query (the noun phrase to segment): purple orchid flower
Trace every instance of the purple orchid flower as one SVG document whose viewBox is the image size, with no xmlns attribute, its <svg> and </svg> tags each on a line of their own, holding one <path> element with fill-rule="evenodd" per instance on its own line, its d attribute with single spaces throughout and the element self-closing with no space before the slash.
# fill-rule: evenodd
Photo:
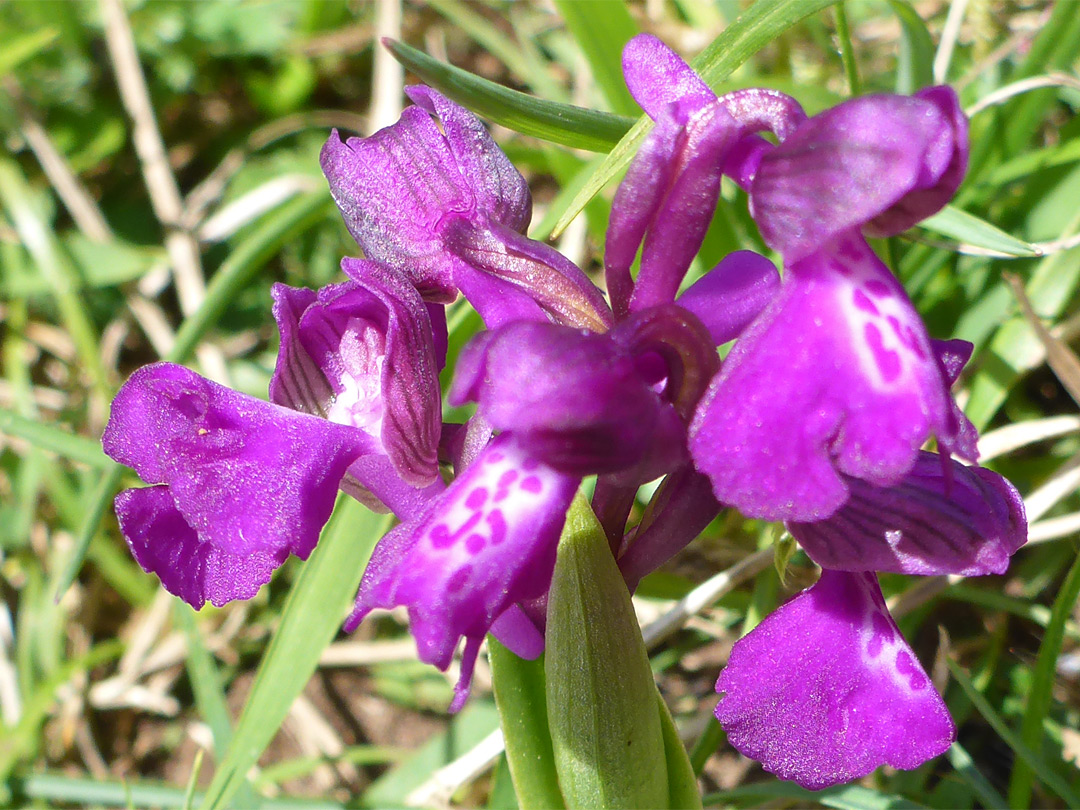
<svg viewBox="0 0 1080 810">
<path fill-rule="evenodd" d="M 415 290 L 386 268 L 368 262 L 358 272 L 368 283 L 348 282 L 314 291 L 275 286 L 275 312 L 283 338 L 271 387 L 272 404 L 230 390 L 177 365 L 161 362 L 136 371 L 118 393 L 102 440 L 106 453 L 154 486 L 123 491 L 115 501 L 121 529 L 141 567 L 159 576 L 165 588 L 198 609 L 208 600 L 216 605 L 253 596 L 291 553 L 307 558 L 331 512 L 339 485 L 371 502 L 376 497 L 403 517 L 411 517 L 444 488 L 437 471 L 440 403 L 435 350 L 428 313 Z"/>
<path fill-rule="evenodd" d="M 825 568 L 818 583 L 780 608 L 736 644 L 716 686 L 723 695 L 715 713 L 736 748 L 778 776 L 814 789 L 856 779 L 885 764 L 908 770 L 945 751 L 955 738 L 955 728 L 943 702 L 889 615 L 873 572 L 980 575 L 1005 572 L 1010 557 L 1026 540 L 1027 528 L 1022 498 L 1006 480 L 995 473 L 924 453 L 900 485 L 883 489 L 852 479 L 850 500 L 828 520 L 810 524 L 788 523 L 788 527 L 810 557 Z"/>
<path fill-rule="evenodd" d="M 346 631 L 354 629 L 372 609 L 406 606 L 421 660 L 446 670 L 461 639 L 465 639 L 461 672 L 450 711 L 458 711 L 468 698 L 474 663 L 485 635 L 491 631 L 512 650 L 524 658 L 536 658 L 543 649 L 543 635 L 522 610 L 521 604 L 544 596 L 550 586 L 558 540 L 580 477 L 558 472 L 532 456 L 516 435 L 507 432 L 494 439 L 479 455 L 419 517 L 394 529 L 378 543 L 362 580 L 354 611 L 346 624 Z"/>
<path fill-rule="evenodd" d="M 647 229 L 641 272 L 626 305 L 631 308 L 676 285 L 703 236 L 719 189 L 719 165 L 749 189 L 752 212 L 767 242 L 782 253 L 788 271 L 781 291 L 742 338 L 702 400 L 690 430 L 690 450 L 698 469 L 711 478 L 717 498 L 756 518 L 817 521 L 835 512 L 849 496 L 845 478 L 857 478 L 883 487 L 897 483 L 914 464 L 921 444 L 933 433 L 947 450 L 963 454 L 971 445 L 962 441 L 941 362 L 904 290 L 863 239 L 860 228 L 878 234 L 898 232 L 939 209 L 954 193 L 966 167 L 966 124 L 950 88 L 931 88 L 913 97 L 875 96 L 852 100 L 809 120 L 792 99 L 764 91 L 742 91 L 717 98 L 686 64 L 654 37 L 632 39 L 624 55 L 628 86 L 657 123 L 617 197 L 609 239 L 625 235 L 634 246 Z M 628 261 L 621 253 L 606 268 L 617 289 L 627 289 Z M 681 242 L 686 253 L 670 264 L 651 246 Z M 647 174 L 660 172 L 660 191 L 638 190 Z M 781 142 L 773 146 L 752 133 L 769 128 Z M 699 142 L 709 159 L 698 168 Z"/>
<path fill-rule="evenodd" d="M 426 86 L 412 86 L 405 90 L 416 105 L 405 110 L 397 123 L 366 138 L 351 138 L 343 144 L 335 130 L 322 150 L 321 162 L 333 196 L 352 235 L 368 257 L 390 264 L 408 277 L 428 301 L 447 303 L 462 291 L 490 327 L 520 319 L 548 320 L 601 332 L 610 325 L 610 313 L 600 292 L 579 268 L 548 245 L 523 237 L 531 216 L 531 198 L 526 183 L 473 114 Z"/>
</svg>

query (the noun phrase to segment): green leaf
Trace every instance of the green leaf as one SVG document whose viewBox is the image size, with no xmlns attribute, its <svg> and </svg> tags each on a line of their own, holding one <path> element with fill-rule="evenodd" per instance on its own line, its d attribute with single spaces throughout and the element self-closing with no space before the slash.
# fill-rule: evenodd
<svg viewBox="0 0 1080 810">
<path fill-rule="evenodd" d="M 946 657 L 946 662 L 952 674 L 974 706 L 1004 742 L 1011 748 L 1018 758 L 1027 764 L 1044 784 L 1064 800 L 1067 807 L 1080 807 L 1080 799 L 1061 776 L 1056 773 L 1043 759 L 1022 741 L 1008 726 L 1006 722 L 974 685 L 969 677 L 953 659 Z"/>
<path fill-rule="evenodd" d="M 183 322 L 177 332 L 175 344 L 167 359 L 178 363 L 188 359 L 204 335 L 219 319 L 236 296 L 280 249 L 327 215 L 331 209 L 331 200 L 325 192 L 319 191 L 302 195 L 290 201 L 262 219 L 254 229 L 222 263 L 210 281 L 205 298 L 197 310 Z"/>
<path fill-rule="evenodd" d="M 76 292 L 82 284 L 70 261 L 61 248 L 49 222 L 18 164 L 11 160 L 0 160 L 0 201 L 10 217 L 21 240 L 48 284 L 60 315 L 62 323 L 73 341 L 81 365 L 90 378 L 97 393 L 105 399 L 110 391 L 96 331 L 82 297 Z"/>
<path fill-rule="evenodd" d="M 387 40 L 386 45 L 400 62 L 423 80 L 453 100 L 493 122 L 518 132 L 567 146 L 600 152 L 606 151 L 618 142 L 633 122 L 628 118 L 537 98 L 505 87 L 435 59 L 403 43 Z"/>
<path fill-rule="evenodd" d="M 58 30 L 51 28 L 41 28 L 41 29 L 5 40 L 0 48 L 0 75 L 5 75 L 10 73 L 21 64 L 38 55 L 52 45 L 59 35 Z"/>
<path fill-rule="evenodd" d="M 507 759 L 519 805 L 524 810 L 554 810 L 565 807 L 557 776 L 547 713 L 545 667 L 544 656 L 532 662 L 523 660 L 507 649 L 493 637 L 488 636 L 488 653 L 496 702 L 503 731 Z"/>
<path fill-rule="evenodd" d="M 1020 735 L 1023 743 L 1038 752 L 1043 734 L 1043 722 L 1049 714 L 1057 674 L 1056 667 L 1063 643 L 1065 627 L 1080 594 L 1080 557 L 1071 567 L 1053 605 L 1050 622 L 1041 642 L 1027 699 Z M 1033 771 L 1026 762 L 1017 762 L 1011 776 L 1008 799 L 1010 807 L 1028 807 L 1031 798 Z"/>
<path fill-rule="evenodd" d="M 320 655 L 338 631 L 349 601 L 353 598 L 372 548 L 389 526 L 391 518 L 373 514 L 351 499 L 342 496 L 329 523 L 311 556 L 303 566 L 286 602 L 279 627 L 261 661 L 250 693 L 230 743 L 201 804 L 202 810 L 226 807 L 246 779 L 246 775 L 278 730 L 295 698 L 301 692 L 316 668 Z"/>
<path fill-rule="evenodd" d="M 656 688 L 629 594 L 611 553 L 603 531 L 585 498 L 579 494 L 571 507 L 560 543 L 549 596 L 545 667 L 549 721 L 559 783 L 568 806 L 596 808 L 665 807 L 669 794 L 662 725 L 656 707 Z"/>
<path fill-rule="evenodd" d="M 623 2 L 581 2 L 577 0 L 556 0 L 555 4 L 565 24 L 584 54 L 591 68 L 593 77 L 613 111 L 627 116 L 638 116 L 642 111 L 627 88 L 622 73 L 622 51 L 627 42 L 638 33 L 638 27 Z"/>
<path fill-rule="evenodd" d="M 715 89 L 736 69 L 758 51 L 800 20 L 833 4 L 838 0 L 758 0 L 752 6 L 714 40 L 691 64 L 709 86 Z M 554 232 L 557 236 L 595 195 L 612 179 L 623 171 L 639 148 L 652 123 L 643 115 L 611 150 L 609 155 L 574 199 L 555 227 Z"/>
<path fill-rule="evenodd" d="M 935 49 L 928 29 L 920 14 L 905 0 L 888 0 L 889 4 L 901 23 L 901 33 L 897 69 L 896 92 L 902 94 L 911 94 L 919 89 L 933 84 L 933 64 Z"/>
<path fill-rule="evenodd" d="M 696 775 L 672 717 L 662 696 L 657 691 L 656 701 L 661 723 L 669 788 L 668 807 L 683 810 L 695 810 L 702 807 L 701 795 L 698 788 Z"/>
<path fill-rule="evenodd" d="M 1030 257 L 1039 255 L 1039 251 L 1030 244 L 1014 237 L 976 216 L 949 205 L 936 214 L 920 223 L 922 227 L 965 244 L 1017 257 Z"/>
<path fill-rule="evenodd" d="M 42 423 L 34 419 L 27 418 L 7 409 L 0 409 L 0 432 L 25 439 L 36 447 L 56 453 L 71 460 L 83 463 L 95 468 L 110 469 L 114 463 L 102 452 L 100 442 L 69 433 L 56 426 Z"/>
</svg>

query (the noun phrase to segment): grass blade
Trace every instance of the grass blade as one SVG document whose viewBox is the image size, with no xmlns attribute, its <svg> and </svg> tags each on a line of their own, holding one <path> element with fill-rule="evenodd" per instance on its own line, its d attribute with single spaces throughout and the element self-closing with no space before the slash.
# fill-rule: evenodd
<svg viewBox="0 0 1080 810">
<path fill-rule="evenodd" d="M 202 810 L 226 807 L 246 779 L 246 775 L 276 733 L 294 700 L 315 670 L 320 655 L 339 629 L 347 605 L 358 587 L 367 557 L 375 543 L 389 525 L 390 518 L 369 512 L 356 502 L 342 497 L 328 526 L 289 594 L 278 630 L 260 663 L 252 688 L 230 743 L 201 804 Z"/>
<path fill-rule="evenodd" d="M 1014 237 L 982 219 L 950 205 L 931 217 L 921 222 L 920 226 L 970 246 L 1016 257 L 1031 257 L 1039 255 L 1038 251 L 1030 244 Z"/>
<path fill-rule="evenodd" d="M 1065 801 L 1068 807 L 1080 807 L 1080 797 L 1073 791 L 1065 780 L 1055 772 L 1011 730 L 1003 719 L 974 685 L 969 677 L 953 659 L 946 657 L 946 662 L 953 676 L 971 702 L 998 735 L 1013 751 L 1019 759 L 1023 760 L 1043 783 Z"/>
<path fill-rule="evenodd" d="M 905 0 L 888 0 L 890 6 L 901 23 L 901 35 L 897 69 L 896 92 L 902 94 L 911 94 L 921 88 L 934 84 L 933 69 L 935 50 L 929 31 L 921 15 Z"/>
<path fill-rule="evenodd" d="M 384 43 L 401 63 L 425 82 L 484 118 L 518 132 L 555 143 L 596 152 L 608 151 L 626 132 L 634 121 L 629 118 L 537 98 L 505 87 L 433 58 L 423 52 L 397 41 L 388 40 Z"/>
<path fill-rule="evenodd" d="M 1053 605 L 1051 619 L 1039 648 L 1021 727 L 1020 737 L 1024 744 L 1038 752 L 1043 732 L 1043 722 L 1049 713 L 1056 673 L 1056 666 L 1062 647 L 1066 623 L 1070 616 L 1080 594 L 1080 557 L 1071 567 Z M 1008 793 L 1009 807 L 1027 807 L 1030 801 L 1033 784 L 1033 769 L 1025 762 L 1017 762 L 1012 773 Z"/>
<path fill-rule="evenodd" d="M 110 470 L 114 463 L 103 453 L 99 442 L 67 432 L 55 426 L 48 425 L 6 409 L 0 409 L 0 432 L 25 439 L 36 447 L 53 452 L 70 460 L 80 462 L 94 468 Z"/>
<path fill-rule="evenodd" d="M 637 117 L 642 111 L 629 92 L 623 79 L 621 58 L 624 45 L 638 33 L 638 27 L 623 3 L 608 3 L 580 2 L 576 0 L 556 0 L 555 4 L 567 28 L 577 42 L 590 66 L 595 80 L 612 110 L 620 114 Z"/>
<path fill-rule="evenodd" d="M 833 4 L 838 0 L 759 0 L 726 29 L 691 63 L 710 87 L 716 88 L 737 68 L 763 47 L 799 21 Z M 627 166 L 643 140 L 652 123 L 643 115 L 612 149 L 607 158 L 577 195 L 554 228 L 554 236 L 559 235 L 593 197 Z"/>
</svg>

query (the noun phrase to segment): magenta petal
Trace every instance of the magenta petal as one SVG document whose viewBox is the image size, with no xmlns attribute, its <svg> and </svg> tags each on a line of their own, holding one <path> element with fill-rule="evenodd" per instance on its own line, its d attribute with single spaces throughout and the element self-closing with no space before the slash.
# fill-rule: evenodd
<svg viewBox="0 0 1080 810">
<path fill-rule="evenodd" d="M 622 350 L 610 337 L 548 323 L 519 322 L 482 334 L 467 346 L 460 358 L 449 397 L 451 404 L 478 401 L 480 414 L 496 429 L 512 431 L 534 456 L 563 471 L 581 475 L 623 468 L 641 459 L 660 420 L 661 400 L 638 369 L 630 354 Z"/>
<path fill-rule="evenodd" d="M 227 389 L 180 366 L 161 362 L 136 371 L 117 394 L 102 441 L 105 451 L 115 460 L 134 468 L 147 483 L 168 485 L 170 495 L 185 522 L 197 533 L 199 540 L 240 558 L 262 553 L 280 561 L 290 552 L 302 557 L 308 556 L 333 508 L 338 486 L 350 463 L 373 450 L 373 440 L 361 431 L 289 410 Z"/>
<path fill-rule="evenodd" d="M 115 508 L 121 530 L 138 564 L 145 570 L 158 576 L 165 589 L 198 610 L 207 600 L 219 608 L 230 601 L 252 598 L 287 556 L 288 550 L 253 550 L 248 553 L 235 553 L 200 538 L 177 508 L 166 485 L 124 490 L 115 498 Z"/>
<path fill-rule="evenodd" d="M 649 34 L 639 34 L 628 41 L 623 51 L 622 62 L 626 84 L 634 98 L 652 118 L 657 119 L 669 104 L 680 101 L 692 107 L 703 106 L 715 100 L 715 94 L 682 58 L 658 38 Z"/>
<path fill-rule="evenodd" d="M 467 109 L 451 101 L 430 87 L 418 84 L 406 88 L 405 93 L 414 103 L 439 119 L 445 139 L 462 179 L 472 190 L 476 203 L 476 209 L 489 215 L 496 221 L 515 231 L 524 232 L 528 227 L 532 212 L 532 199 L 527 183 L 500 148 L 494 142 L 479 118 Z"/>
<path fill-rule="evenodd" d="M 543 634 L 519 605 L 511 605 L 495 622 L 490 629 L 490 633 L 512 652 L 519 657 L 528 660 L 535 660 L 543 652 L 545 641 Z"/>
<path fill-rule="evenodd" d="M 697 468 L 709 476 L 719 501 L 736 506 L 748 516 L 806 522 L 824 519 L 837 510 L 847 498 L 847 487 L 840 473 L 882 486 L 897 484 L 915 462 L 919 448 L 933 431 L 946 432 L 950 426 L 951 404 L 942 374 L 922 324 L 900 285 L 859 236 L 852 236 L 792 266 L 779 295 L 739 341 L 701 401 L 690 428 L 690 450 Z"/>
<path fill-rule="evenodd" d="M 733 746 L 777 776 L 814 790 L 860 778 L 883 764 L 909 770 L 946 751 L 955 738 L 955 729 L 946 707 L 888 613 L 874 575 L 823 571 L 818 583 L 773 613 L 736 645 L 715 687 L 723 696 L 715 711 Z"/>
<path fill-rule="evenodd" d="M 369 258 L 395 266 L 409 277 L 429 300 L 451 302 L 455 294 L 437 226 L 449 212 L 470 212 L 473 208 L 472 192 L 460 176 L 444 138 L 429 114 L 420 107 L 406 108 L 398 122 L 365 138 L 350 138 L 344 144 L 334 130 L 319 156 L 333 196 L 350 232 Z"/>
<path fill-rule="evenodd" d="M 667 187 L 656 187 L 662 196 L 647 233 L 642 251 L 641 265 L 630 306 L 634 311 L 674 301 L 680 283 L 702 243 L 718 202 L 724 156 L 739 133 L 736 123 L 723 106 L 712 103 L 688 118 L 675 157 L 677 164 Z M 658 127 L 655 135 L 663 137 L 663 130 Z"/>
<path fill-rule="evenodd" d="M 510 229 L 494 223 L 483 229 L 459 223 L 446 227 L 446 246 L 454 259 L 510 285 L 520 294 L 528 295 L 554 322 L 604 332 L 612 323 L 611 312 L 601 292 L 576 265 L 552 247 L 526 237 Z M 489 307 L 501 304 L 474 297 L 470 302 L 482 313 Z M 504 285 L 498 285 L 484 295 L 502 296 Z"/>
<path fill-rule="evenodd" d="M 421 660 L 446 669 L 462 636 L 467 642 L 463 673 L 470 667 L 480 641 L 512 605 L 541 596 L 550 586 L 558 538 L 579 479 L 561 474 L 533 459 L 512 434 L 501 434 L 418 520 L 398 527 L 377 544 L 361 584 L 354 611 L 346 627 L 351 630 L 373 609 L 407 606 Z"/>
<path fill-rule="evenodd" d="M 729 254 L 715 267 L 682 293 L 677 300 L 677 304 L 695 314 L 707 328 L 714 342 L 718 346 L 736 338 L 765 308 L 778 293 L 780 285 L 780 276 L 772 262 L 755 252 L 746 250 Z"/>
<path fill-rule="evenodd" d="M 944 105 L 937 95 L 914 97 L 875 95 L 851 99 L 805 122 L 785 141 L 762 157 L 750 190 L 754 217 L 766 242 L 790 262 L 814 252 L 838 234 L 874 221 L 875 233 L 896 233 L 937 211 L 956 190 L 966 157 L 966 137 L 957 132 L 955 105 Z"/>
<path fill-rule="evenodd" d="M 625 318 L 634 287 L 630 270 L 650 224 L 654 221 L 664 199 L 664 192 L 670 185 L 677 169 L 682 123 L 671 116 L 660 116 L 654 128 L 646 138 L 616 191 L 605 238 L 604 264 L 606 281 L 612 308 L 617 316 Z"/>
<path fill-rule="evenodd" d="M 1027 529 L 1023 501 L 1013 486 L 1001 476 L 989 470 L 969 467 L 924 451 L 909 474 L 895 487 L 879 488 L 854 479 L 849 481 L 851 497 L 832 517 L 817 523 L 788 523 L 788 528 L 814 561 L 826 568 L 849 571 L 882 571 L 922 575 L 957 574 L 968 576 L 1005 573 L 1012 554 L 1026 541 Z"/>
</svg>

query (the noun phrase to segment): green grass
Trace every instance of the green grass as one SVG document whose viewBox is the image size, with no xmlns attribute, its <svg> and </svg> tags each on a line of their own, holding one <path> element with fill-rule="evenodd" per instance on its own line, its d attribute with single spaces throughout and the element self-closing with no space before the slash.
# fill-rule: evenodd
<svg viewBox="0 0 1080 810">
<path fill-rule="evenodd" d="M 398 806 L 414 788 L 486 736 L 497 722 L 482 676 L 471 707 L 450 722 L 443 714 L 450 688 L 442 675 L 409 659 L 339 668 L 319 663 L 340 623 L 384 520 L 351 503 L 338 511 L 310 560 L 288 564 L 251 603 L 195 613 L 182 606 L 155 608 L 158 583 L 131 560 L 110 509 L 113 495 L 136 478 L 104 457 L 99 444 L 112 393 L 136 367 L 162 358 L 201 366 L 211 346 L 234 387 L 264 396 L 276 350 L 268 290 L 274 281 L 315 287 L 337 279 L 340 257 L 358 254 L 325 190 L 301 190 L 200 251 L 207 295 L 185 318 L 168 276 L 167 224 L 154 216 L 108 55 L 98 5 L 17 0 L 0 7 L 0 122 L 8 149 L 0 164 L 0 671 L 15 691 L 0 690 L 0 804 L 32 806 L 279 807 Z M 618 48 L 636 30 L 656 31 L 677 44 L 717 90 L 760 84 L 793 93 L 812 111 L 856 92 L 912 91 L 929 82 L 949 3 L 806 0 L 689 0 L 611 7 L 573 2 L 546 5 L 442 0 L 428 8 L 406 2 L 397 52 L 411 71 L 497 122 L 496 136 L 529 180 L 537 202 L 533 233 L 546 238 L 584 215 L 586 267 L 597 270 L 614 185 L 648 128 L 619 81 Z M 1079 719 L 1076 536 L 1022 549 L 1008 574 L 948 586 L 901 620 L 928 669 L 940 650 L 946 699 L 959 725 L 959 743 L 946 755 L 910 773 L 878 772 L 860 784 L 811 795 L 740 764 L 710 716 L 722 648 L 814 577 L 803 554 L 791 559 L 783 586 L 771 568 L 732 591 L 697 624 L 651 652 L 656 675 L 706 792 L 706 806 L 949 807 L 1066 807 L 1080 804 L 1080 771 L 1074 763 Z M 1058 249 L 1080 230 L 1080 92 L 1058 86 L 1022 93 L 973 116 L 971 170 L 954 204 L 908 237 L 889 241 L 890 258 L 934 336 L 972 339 L 977 350 L 961 384 L 966 411 L 980 429 L 1076 411 L 1001 276 L 1016 273 L 1039 315 L 1075 346 L 1080 247 Z M 375 5 L 319 0 L 232 2 L 126 4 L 154 113 L 194 230 L 224 206 L 283 174 L 314 176 L 328 121 L 347 129 L 365 116 L 371 94 Z M 1080 23 L 1072 3 L 969 4 L 947 74 L 967 107 L 1016 81 L 1055 72 L 1077 76 Z M 703 577 L 755 551 L 772 527 L 728 515 L 713 524 L 682 563 L 644 583 L 644 591 L 678 598 Z M 992 462 L 1026 496 L 1074 465 L 1080 442 L 1067 436 L 1022 447 Z M 741 194 L 727 187 L 696 273 L 733 248 L 762 248 Z M 505 763 L 454 794 L 460 806 L 502 806 L 508 794 Z M 382 618 L 351 638 L 375 648 L 409 638 L 400 621 Z M 451 311 L 451 359 L 480 325 L 468 309 Z M 288 720 L 298 694 L 314 707 L 330 732 Z M 917 578 L 888 577 L 885 595 L 896 598 L 921 585 Z M 39 123 L 62 165 L 42 161 L 32 123 Z M 1080 511 L 1080 495 L 1070 490 L 1043 517 Z M 523 767 L 512 738 L 508 769 Z M 499 700 L 528 705 L 529 690 Z"/>
</svg>

